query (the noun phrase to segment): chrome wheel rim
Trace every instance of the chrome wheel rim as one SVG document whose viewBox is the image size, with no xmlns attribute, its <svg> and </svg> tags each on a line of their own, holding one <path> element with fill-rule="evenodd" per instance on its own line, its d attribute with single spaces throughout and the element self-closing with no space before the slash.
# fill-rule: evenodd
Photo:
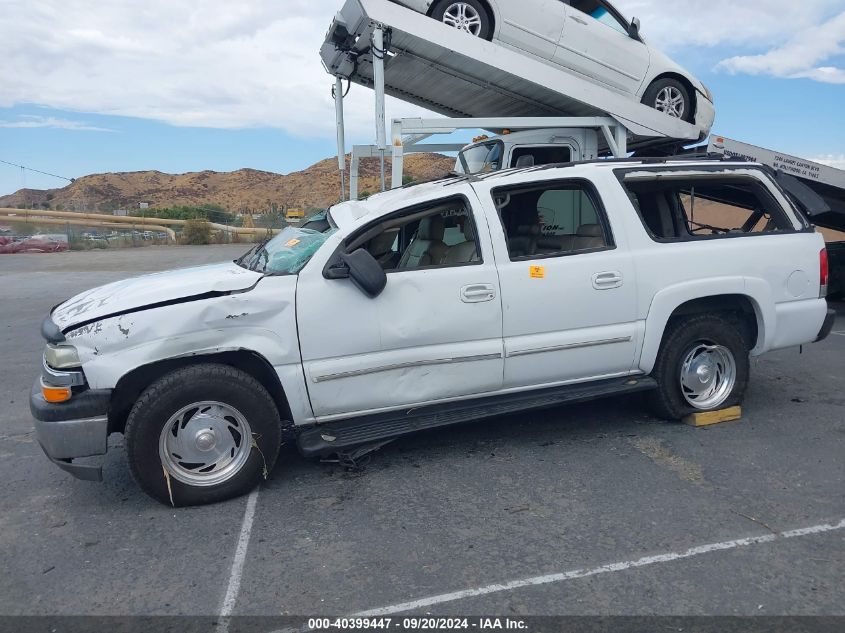
<svg viewBox="0 0 845 633">
<path fill-rule="evenodd" d="M 685 356 L 681 366 L 680 381 L 682 392 L 687 403 L 696 409 L 703 410 L 715 409 L 728 400 L 736 382 L 736 362 L 730 350 L 723 346 L 701 342 L 694 345 Z"/>
<path fill-rule="evenodd" d="M 219 485 L 231 479 L 241 470 L 248 459 L 251 451 L 252 437 L 249 425 L 245 417 L 230 405 L 213 401 L 204 401 L 188 405 L 172 415 L 164 426 L 160 436 L 159 451 L 162 464 L 170 476 L 185 484 L 202 487 Z"/>
<path fill-rule="evenodd" d="M 471 5 L 465 2 L 456 2 L 447 7 L 442 18 L 443 23 L 457 29 L 471 34 L 477 37 L 481 35 L 482 21 L 481 14 Z"/>
<path fill-rule="evenodd" d="M 667 86 L 659 91 L 655 101 L 655 109 L 676 118 L 683 118 L 686 108 L 685 97 L 678 88 L 671 86 Z"/>
</svg>

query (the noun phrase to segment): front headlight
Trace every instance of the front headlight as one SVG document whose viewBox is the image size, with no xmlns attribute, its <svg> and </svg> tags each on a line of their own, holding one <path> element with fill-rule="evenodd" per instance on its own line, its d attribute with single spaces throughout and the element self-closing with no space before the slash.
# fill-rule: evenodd
<svg viewBox="0 0 845 633">
<path fill-rule="evenodd" d="M 55 369 L 70 369 L 80 367 L 81 363 L 76 348 L 66 345 L 61 345 L 47 344 L 45 351 L 45 359 L 48 365 Z"/>
</svg>

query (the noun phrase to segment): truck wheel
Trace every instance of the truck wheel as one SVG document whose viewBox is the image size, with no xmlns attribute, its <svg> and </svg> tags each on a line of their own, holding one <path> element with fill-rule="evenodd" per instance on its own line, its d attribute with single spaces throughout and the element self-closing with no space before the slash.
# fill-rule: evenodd
<svg viewBox="0 0 845 633">
<path fill-rule="evenodd" d="M 128 417 L 125 430 L 125 441 L 130 469 L 135 480 L 146 493 L 165 504 L 176 506 L 190 506 L 218 502 L 248 493 L 272 470 L 281 446 L 281 424 L 277 408 L 272 398 L 260 383 L 248 374 L 229 366 L 214 364 L 203 364 L 176 370 L 156 381 L 141 394 Z"/>
<path fill-rule="evenodd" d="M 726 318 L 716 315 L 698 315 L 671 321 L 667 328 L 652 376 L 657 380 L 659 387 L 651 395 L 653 409 L 658 416 L 670 420 L 680 419 L 691 413 L 719 410 L 740 404 L 746 391 L 749 375 L 749 347 L 738 324 Z"/>
<path fill-rule="evenodd" d="M 692 100 L 688 88 L 677 80 L 669 78 L 663 78 L 651 84 L 643 96 L 642 103 L 675 118 L 681 119 L 688 122 L 693 122 L 694 110 Z"/>
<path fill-rule="evenodd" d="M 493 33 L 492 22 L 485 6 L 478 0 L 440 0 L 435 6 L 431 14 L 433 18 L 449 26 L 487 40 L 492 40 Z"/>
</svg>

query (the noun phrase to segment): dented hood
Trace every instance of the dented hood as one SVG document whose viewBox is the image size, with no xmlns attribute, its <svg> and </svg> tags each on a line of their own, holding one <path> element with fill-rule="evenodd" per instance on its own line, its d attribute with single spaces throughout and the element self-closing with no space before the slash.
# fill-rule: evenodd
<svg viewBox="0 0 845 633">
<path fill-rule="evenodd" d="M 59 305 L 52 313 L 52 320 L 63 333 L 80 326 L 107 318 L 177 303 L 195 301 L 244 292 L 253 288 L 264 275 L 247 269 L 230 262 L 146 275 L 121 281 L 98 287 L 80 294 Z"/>
</svg>

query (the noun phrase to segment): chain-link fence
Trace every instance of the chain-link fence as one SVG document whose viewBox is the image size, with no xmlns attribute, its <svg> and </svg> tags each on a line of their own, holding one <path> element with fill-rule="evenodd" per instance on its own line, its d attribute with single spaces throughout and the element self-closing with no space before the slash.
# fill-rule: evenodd
<svg viewBox="0 0 845 633">
<path fill-rule="evenodd" d="M 153 246 L 175 246 L 187 244 L 248 244 L 265 239 L 266 231 L 258 229 L 254 235 L 240 234 L 229 227 L 213 228 L 205 222 L 199 222 L 195 225 L 170 229 L 128 224 L 116 228 L 78 226 L 60 222 L 46 223 L 40 222 L 21 224 L 0 228 L 0 254 L 43 252 L 86 251 Z"/>
</svg>

